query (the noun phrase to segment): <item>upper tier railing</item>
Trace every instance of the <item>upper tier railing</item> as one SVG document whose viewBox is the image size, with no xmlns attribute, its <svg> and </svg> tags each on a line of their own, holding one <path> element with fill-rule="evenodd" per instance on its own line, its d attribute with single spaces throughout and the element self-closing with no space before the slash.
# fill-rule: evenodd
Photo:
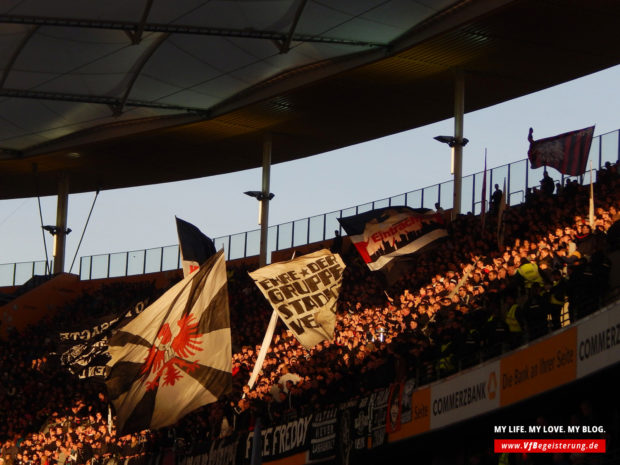
<svg viewBox="0 0 620 465">
<path fill-rule="evenodd" d="M 453 202 L 453 180 L 367 203 L 269 227 L 267 257 L 276 251 L 332 239 L 336 230 L 341 230 L 337 219 L 389 206 L 405 205 L 415 208 L 433 208 L 438 201 L 443 209 L 451 209 Z M 178 244 L 155 248 L 80 257 L 80 278 L 84 280 L 126 276 L 180 269 L 180 257 Z M 527 189 L 539 186 L 542 170 L 532 170 L 526 158 L 519 161 L 489 169 L 487 173 L 488 184 L 487 193 L 490 199 L 494 184 L 499 184 L 501 189 L 505 178 L 508 194 L 507 201 L 511 206 L 524 202 Z M 225 248 L 227 261 L 259 255 L 260 229 L 214 238 L 216 249 Z M 620 160 L 620 129 L 593 138 L 589 158 L 597 171 L 607 162 L 615 163 Z M 21 285 L 36 274 L 45 274 L 45 261 L 0 264 L 0 286 Z M 462 177 L 461 213 L 470 211 L 478 215 L 481 205 L 483 171 Z M 567 178 L 576 179 L 581 183 L 589 181 L 589 175 L 578 177 L 561 177 L 562 184 Z"/>
</svg>

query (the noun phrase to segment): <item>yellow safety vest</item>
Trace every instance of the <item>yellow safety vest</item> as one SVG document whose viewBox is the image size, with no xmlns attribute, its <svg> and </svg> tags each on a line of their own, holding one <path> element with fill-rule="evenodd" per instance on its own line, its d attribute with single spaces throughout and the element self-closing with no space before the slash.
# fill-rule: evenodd
<svg viewBox="0 0 620 465">
<path fill-rule="evenodd" d="M 501 453 L 498 463 L 498 465 L 509 465 L 509 456 L 507 453 L 503 453 L 502 455 Z"/>
<path fill-rule="evenodd" d="M 535 281 L 542 285 L 543 284 L 543 280 L 538 270 L 538 266 L 533 263 L 525 263 L 518 268 L 519 274 L 524 278 L 526 287 L 530 288 Z"/>
<path fill-rule="evenodd" d="M 451 343 L 441 344 L 441 350 L 442 356 L 439 360 L 439 369 L 442 371 L 448 371 L 454 369 L 454 365 L 452 362 L 452 354 L 446 354 L 446 352 Z"/>
<path fill-rule="evenodd" d="M 522 329 L 516 317 L 516 311 L 518 307 L 518 304 L 513 304 L 508 311 L 505 318 L 505 321 L 508 327 L 509 331 L 513 333 L 522 332 Z"/>
</svg>

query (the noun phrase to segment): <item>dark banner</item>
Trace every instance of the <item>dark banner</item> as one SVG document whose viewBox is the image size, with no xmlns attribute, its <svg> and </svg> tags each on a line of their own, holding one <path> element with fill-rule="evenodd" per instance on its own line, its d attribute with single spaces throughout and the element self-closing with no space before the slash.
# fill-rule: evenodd
<svg viewBox="0 0 620 465">
<path fill-rule="evenodd" d="M 263 462 L 283 458 L 308 449 L 310 434 L 310 427 L 313 415 L 308 415 L 298 419 L 289 421 L 282 424 L 261 429 L 262 458 Z M 245 462 L 249 463 L 252 455 L 252 447 L 254 436 L 254 432 L 250 432 L 245 438 L 244 443 L 244 452 L 243 457 Z"/>
<path fill-rule="evenodd" d="M 386 420 L 388 412 L 388 405 L 390 394 L 390 388 L 386 388 L 371 394 L 370 407 L 370 423 L 369 427 L 370 431 L 370 441 L 369 448 L 374 448 L 383 445 L 386 441 Z"/>
<path fill-rule="evenodd" d="M 368 447 L 369 434 L 370 428 L 371 400 L 371 396 L 368 395 L 361 398 L 357 401 L 357 405 L 352 406 L 351 411 L 351 437 L 352 441 L 351 450 L 351 463 L 356 463 L 355 459 L 359 454 L 364 452 Z"/>
<path fill-rule="evenodd" d="M 197 446 L 191 455 L 183 456 L 177 456 L 176 461 L 176 465 L 234 465 L 241 462 L 239 460 L 241 440 L 239 434 L 234 436 L 218 439 L 212 442 L 209 446 L 205 444 Z"/>
<path fill-rule="evenodd" d="M 148 305 L 148 301 L 141 301 L 123 315 L 107 315 L 94 321 L 87 326 L 82 328 L 64 331 L 59 333 L 59 349 L 58 354 L 61 364 L 73 374 L 81 378 L 96 378 L 102 380 L 105 376 L 105 367 L 110 358 L 108 351 L 108 338 L 113 330 L 141 313 Z"/>
<path fill-rule="evenodd" d="M 338 408 L 334 407 L 323 411 L 314 415 L 311 425 L 310 436 L 310 447 L 309 452 L 310 460 L 314 460 L 329 457 L 334 455 L 336 451 L 338 412 Z"/>
</svg>

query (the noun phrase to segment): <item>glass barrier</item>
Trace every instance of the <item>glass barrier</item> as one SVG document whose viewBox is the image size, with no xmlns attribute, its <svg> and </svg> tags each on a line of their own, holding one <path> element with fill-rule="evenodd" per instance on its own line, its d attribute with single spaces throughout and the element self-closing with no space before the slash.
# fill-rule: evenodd
<svg viewBox="0 0 620 465">
<path fill-rule="evenodd" d="M 116 253 L 110 254 L 109 263 L 109 268 L 108 277 L 118 277 L 127 275 L 127 260 L 128 252 L 124 252 L 122 253 Z"/>
<path fill-rule="evenodd" d="M 293 247 L 301 246 L 309 243 L 308 238 L 309 234 L 308 227 L 309 222 L 307 217 L 306 219 L 297 220 L 293 222 Z"/>
<path fill-rule="evenodd" d="M 109 277 L 109 269 L 108 265 L 109 261 L 109 255 L 106 254 L 102 255 L 92 256 L 91 269 L 91 274 L 90 279 L 101 279 Z M 144 273 L 144 270 L 141 272 Z"/>
<path fill-rule="evenodd" d="M 423 207 L 433 209 L 437 201 L 444 210 L 453 208 L 453 180 L 337 211 L 272 226 L 269 229 L 267 261 L 270 261 L 271 252 L 332 239 L 335 231 L 343 232 L 337 218 L 351 216 L 376 209 L 392 206 L 405 205 L 415 208 Z M 81 279 L 94 279 L 147 273 L 178 269 L 181 265 L 178 245 L 152 249 L 81 257 L 79 274 Z M 502 190 L 505 179 L 508 193 L 506 202 L 510 205 L 516 205 L 525 201 L 527 189 L 539 187 L 543 169 L 532 170 L 527 159 L 487 170 L 487 185 L 486 196 L 487 208 L 496 183 Z M 260 229 L 213 239 L 217 250 L 224 248 L 227 261 L 259 255 L 260 250 Z M 589 156 L 594 169 L 599 169 L 607 163 L 616 163 L 620 158 L 620 130 L 594 137 Z M 0 286 L 21 285 L 34 275 L 45 273 L 45 261 L 6 264 L 0 264 Z M 483 171 L 462 177 L 461 213 L 481 211 Z M 559 176 L 556 172 L 551 174 L 555 181 L 563 183 L 568 179 L 576 179 L 581 183 L 589 183 L 589 173 L 576 177 Z"/>
<path fill-rule="evenodd" d="M 309 218 L 309 243 L 319 242 L 324 240 L 325 236 L 325 215 L 320 215 Z"/>
<path fill-rule="evenodd" d="M 34 276 L 37 275 L 41 276 L 46 274 L 46 261 L 35 261 L 33 262 L 24 262 L 4 264 L 0 264 L 0 287 L 6 287 L 19 286 L 25 283 Z M 48 263 L 48 269 L 52 266 Z"/>
<path fill-rule="evenodd" d="M 282 250 L 287 249 L 292 247 L 293 227 L 293 223 L 289 222 L 277 226 L 277 250 Z"/>
<path fill-rule="evenodd" d="M 405 194 L 406 198 L 405 205 L 414 208 L 422 208 L 422 199 L 423 189 L 417 189 L 419 190 L 409 192 Z"/>
<path fill-rule="evenodd" d="M 141 250 L 137 251 L 132 251 L 128 253 L 128 261 L 127 263 L 128 275 L 133 275 L 144 274 L 145 272 L 144 266 L 145 262 L 145 250 Z"/>
<path fill-rule="evenodd" d="M 178 245 L 174 245 L 172 246 L 168 246 L 163 248 L 162 266 L 162 271 L 174 270 L 181 268 L 180 254 Z"/>
</svg>

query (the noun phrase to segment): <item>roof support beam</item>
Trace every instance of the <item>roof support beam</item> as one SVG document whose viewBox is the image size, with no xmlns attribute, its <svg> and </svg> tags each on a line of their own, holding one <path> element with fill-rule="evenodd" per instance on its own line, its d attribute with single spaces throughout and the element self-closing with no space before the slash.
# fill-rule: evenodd
<svg viewBox="0 0 620 465">
<path fill-rule="evenodd" d="M 115 116 L 119 117 L 128 101 L 129 96 L 134 85 L 143 68 L 155 52 L 168 37 L 171 34 L 161 34 L 148 48 L 138 62 L 134 65 L 130 79 L 123 96 L 118 105 L 111 107 Z"/>
<path fill-rule="evenodd" d="M 99 104 L 107 105 L 111 107 L 118 107 L 123 103 L 121 99 L 113 97 L 55 92 L 47 92 L 17 89 L 6 89 L 0 89 L 0 97 L 20 98 L 46 100 Z M 196 107 L 191 107 L 154 102 L 127 99 L 122 106 L 150 108 L 175 111 L 194 112 L 204 114 L 208 114 L 208 109 Z"/>
<path fill-rule="evenodd" d="M 15 49 L 8 62 L 0 79 L 0 88 L 3 88 L 7 78 L 10 73 L 15 62 L 19 56 L 26 45 L 32 37 L 39 27 L 40 26 L 33 26 L 26 35 L 25 34 L 18 46 Z"/>
<path fill-rule="evenodd" d="M 154 0 L 147 0 L 140 23 L 139 22 L 134 32 L 131 34 L 132 42 L 135 45 L 139 44 L 142 38 L 142 35 L 144 31 L 144 27 L 146 23 L 147 18 L 149 14 Z"/>
<path fill-rule="evenodd" d="M 145 22 L 142 26 L 143 32 L 155 32 L 227 37 L 236 37 L 240 38 L 274 40 L 284 43 L 288 40 L 301 42 L 322 43 L 363 47 L 388 47 L 387 43 L 365 41 L 306 34 L 285 34 L 274 31 L 266 31 L 250 29 L 242 29 L 222 28 L 187 25 L 150 23 Z M 140 23 L 119 21 L 29 16 L 0 15 L 0 23 L 23 24 L 46 26 L 85 28 L 117 30 L 132 32 L 139 30 Z"/>
<path fill-rule="evenodd" d="M 300 2 L 290 28 L 289 33 L 286 38 L 284 42 L 280 45 L 280 52 L 283 54 L 287 53 L 290 49 L 290 45 L 293 38 L 298 23 L 304 9 L 307 3 L 307 0 L 300 0 Z"/>
</svg>

